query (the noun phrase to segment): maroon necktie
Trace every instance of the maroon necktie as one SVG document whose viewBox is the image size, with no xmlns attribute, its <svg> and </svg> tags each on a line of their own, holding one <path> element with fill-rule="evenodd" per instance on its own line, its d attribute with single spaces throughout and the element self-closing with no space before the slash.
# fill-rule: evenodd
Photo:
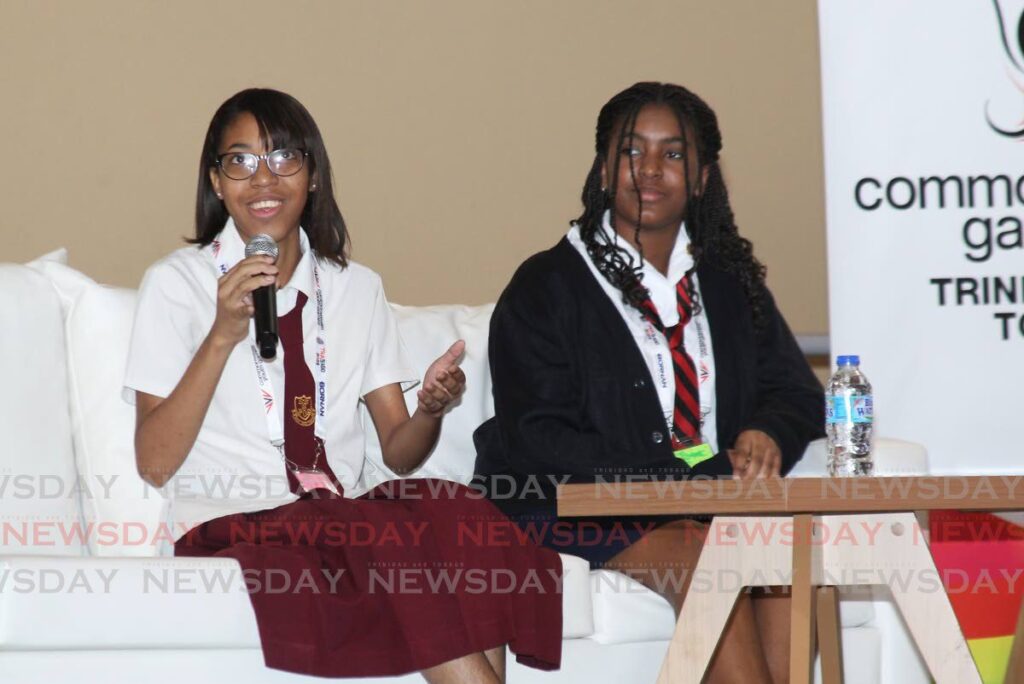
<svg viewBox="0 0 1024 684">
<path fill-rule="evenodd" d="M 690 276 L 685 276 L 677 283 L 676 290 L 679 321 L 676 325 L 669 327 L 664 326 L 655 306 L 648 295 L 642 304 L 643 315 L 660 332 L 666 337 L 672 358 L 675 378 L 675 397 L 673 417 L 673 448 L 685 446 L 682 442 L 700 437 L 700 415 L 698 399 L 698 389 L 695 364 L 685 350 L 684 341 L 684 328 L 691 318 L 692 310 L 692 301 L 686 286 Z"/>
<path fill-rule="evenodd" d="M 304 358 L 303 343 L 302 310 L 307 301 L 307 295 L 299 291 L 294 309 L 278 319 L 278 330 L 284 353 L 285 390 L 284 421 L 285 456 L 288 462 L 287 474 L 291 490 L 297 493 L 301 491 L 292 471 L 292 467 L 315 468 L 324 472 L 333 483 L 341 489 L 327 461 L 325 446 L 315 434 L 316 405 L 314 380 Z"/>
</svg>

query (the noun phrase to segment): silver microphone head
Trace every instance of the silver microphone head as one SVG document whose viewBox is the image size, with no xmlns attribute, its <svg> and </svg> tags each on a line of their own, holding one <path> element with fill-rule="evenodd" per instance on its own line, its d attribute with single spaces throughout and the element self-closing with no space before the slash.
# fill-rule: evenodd
<svg viewBox="0 0 1024 684">
<path fill-rule="evenodd" d="M 264 255 L 269 256 L 276 260 L 280 251 L 275 241 L 271 236 L 264 234 L 259 234 L 252 238 L 245 247 L 245 256 L 249 257 L 257 255 Z"/>
</svg>

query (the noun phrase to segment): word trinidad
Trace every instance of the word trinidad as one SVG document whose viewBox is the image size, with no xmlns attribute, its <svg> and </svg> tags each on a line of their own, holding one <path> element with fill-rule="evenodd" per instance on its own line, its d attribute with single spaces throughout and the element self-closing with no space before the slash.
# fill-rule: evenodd
<svg viewBox="0 0 1024 684">
<path fill-rule="evenodd" d="M 1006 210 L 1007 214 L 1000 216 L 971 215 L 963 222 L 960 233 L 965 250 L 963 255 L 969 263 L 985 263 L 997 253 L 1024 250 L 1024 223 L 1016 214 L 1024 204 L 1024 175 L 1013 177 L 1006 174 L 965 175 L 934 175 L 912 178 L 897 176 L 884 180 L 872 177 L 862 177 L 853 186 L 853 196 L 857 207 L 866 212 L 877 212 L 885 208 L 902 212 L 912 210 L 957 210 L 994 209 Z M 1017 334 L 1024 337 L 1024 276 L 1014 275 L 1002 277 L 939 276 L 928 281 L 937 289 L 939 306 L 1017 306 L 1016 310 L 997 311 L 992 314 L 1000 327 L 1002 340 L 1008 340 Z"/>
<path fill-rule="evenodd" d="M 1020 276 L 942 277 L 932 278 L 928 281 L 936 288 L 939 306 L 1024 305 L 1024 275 Z M 992 316 L 1001 324 L 1001 340 L 1008 340 L 1015 332 L 1024 338 L 1024 316 L 1015 311 L 995 311 Z"/>
</svg>

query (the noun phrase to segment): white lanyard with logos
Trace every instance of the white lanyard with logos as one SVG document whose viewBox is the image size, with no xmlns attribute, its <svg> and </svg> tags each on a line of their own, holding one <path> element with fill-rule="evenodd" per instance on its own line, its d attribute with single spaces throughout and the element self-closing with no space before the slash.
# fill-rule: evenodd
<svg viewBox="0 0 1024 684">
<path fill-rule="evenodd" d="M 321 440 L 325 439 L 326 421 L 326 399 L 327 395 L 326 382 L 326 337 L 324 321 L 324 302 L 319 270 L 313 257 L 314 296 L 316 307 L 317 328 L 315 369 L 316 391 L 316 419 L 314 433 Z M 265 413 L 269 440 L 284 457 L 283 406 L 279 407 L 274 389 L 267 373 L 265 364 L 256 345 L 253 324 L 250 323 L 251 333 L 250 349 L 253 361 L 256 379 Z M 222 257 L 223 251 L 218 241 L 214 241 L 214 253 L 217 267 L 222 275 L 227 273 L 229 269 L 226 262 Z"/>
<path fill-rule="evenodd" d="M 710 362 L 710 353 L 701 315 L 694 315 L 690 321 L 695 329 L 698 345 L 698 356 L 694 361 L 697 374 L 699 396 L 702 384 L 701 373 L 707 374 L 705 380 L 713 380 Z M 647 339 L 657 345 L 656 356 L 659 375 L 658 381 L 661 387 L 672 387 L 673 393 L 675 384 L 674 371 L 671 379 L 671 384 L 666 370 L 672 366 L 671 357 L 666 361 L 661 342 L 662 339 L 668 346 L 668 338 L 657 331 L 651 323 L 641 315 Z M 703 426 L 704 418 L 711 412 L 711 407 L 702 402 L 700 396 L 696 397 L 700 405 L 700 419 Z M 665 416 L 667 425 L 671 432 L 673 426 L 673 411 L 669 410 Z M 686 339 L 684 328 L 684 340 Z"/>
</svg>

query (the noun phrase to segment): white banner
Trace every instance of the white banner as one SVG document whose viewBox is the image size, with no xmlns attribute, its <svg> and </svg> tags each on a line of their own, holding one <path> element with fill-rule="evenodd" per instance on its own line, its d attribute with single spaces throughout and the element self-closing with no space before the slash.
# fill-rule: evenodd
<svg viewBox="0 0 1024 684">
<path fill-rule="evenodd" d="M 861 366 L 874 386 L 876 434 L 920 442 L 927 447 L 934 474 L 1021 472 L 1024 459 L 1024 221 L 1024 0 L 819 0 L 822 70 L 832 354 L 860 354 Z"/>
</svg>

